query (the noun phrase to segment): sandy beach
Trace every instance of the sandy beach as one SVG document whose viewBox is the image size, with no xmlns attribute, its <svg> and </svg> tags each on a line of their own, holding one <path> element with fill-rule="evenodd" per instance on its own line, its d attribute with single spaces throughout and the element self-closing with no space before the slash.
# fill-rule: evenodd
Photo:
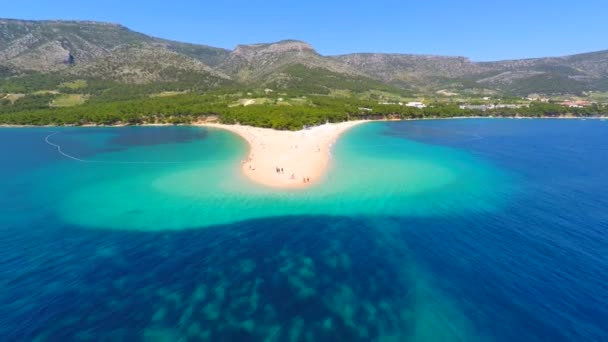
<svg viewBox="0 0 608 342">
<path fill-rule="evenodd" d="M 247 141 L 250 147 L 248 158 L 242 161 L 242 170 L 247 177 L 256 182 L 263 185 L 278 188 L 289 188 L 294 189 L 307 187 L 316 183 L 321 179 L 329 164 L 330 158 L 330 151 L 333 144 L 341 134 L 350 128 L 367 121 L 350 121 L 339 123 L 322 125 L 299 131 L 281 131 L 272 129 L 238 125 L 229 125 L 210 123 L 199 124 L 202 126 L 218 128 L 227 130 L 239 135 Z"/>
</svg>

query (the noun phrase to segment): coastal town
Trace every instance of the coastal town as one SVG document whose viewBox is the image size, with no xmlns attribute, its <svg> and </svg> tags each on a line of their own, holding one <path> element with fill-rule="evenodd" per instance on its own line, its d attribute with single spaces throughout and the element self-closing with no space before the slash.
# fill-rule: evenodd
<svg viewBox="0 0 608 342">
<path fill-rule="evenodd" d="M 511 98 L 491 97 L 487 96 L 478 98 L 457 98 L 453 99 L 431 98 L 425 97 L 410 101 L 405 101 L 383 100 L 378 102 L 378 105 L 385 106 L 400 106 L 420 109 L 424 109 L 438 103 L 457 103 L 459 108 L 463 110 L 478 111 L 483 111 L 505 109 L 510 109 L 529 108 L 531 104 L 538 103 L 553 104 L 568 108 L 579 109 L 594 106 L 603 106 L 608 105 L 608 95 L 601 101 L 590 99 L 590 96 L 585 97 L 570 95 L 554 96 L 550 96 L 539 94 L 532 94 L 521 98 Z M 457 93 L 441 92 L 441 95 L 457 96 Z M 371 111 L 371 108 L 359 108 L 363 110 Z"/>
</svg>

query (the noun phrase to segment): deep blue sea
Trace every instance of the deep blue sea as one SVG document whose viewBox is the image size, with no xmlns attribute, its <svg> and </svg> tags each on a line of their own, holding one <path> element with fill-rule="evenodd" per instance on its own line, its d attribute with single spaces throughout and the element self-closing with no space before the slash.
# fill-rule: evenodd
<svg viewBox="0 0 608 342">
<path fill-rule="evenodd" d="M 242 139 L 223 131 L 193 127 L 70 128 L 1 128 L 0 133 L 0 341 L 548 341 L 608 341 L 608 122 L 598 120 L 456 119 L 397 122 L 376 122 L 358 126 L 341 137 L 332 150 L 332 166 L 322 183 L 303 191 L 280 191 L 258 187 L 240 174 L 239 162 L 248 152 Z"/>
</svg>

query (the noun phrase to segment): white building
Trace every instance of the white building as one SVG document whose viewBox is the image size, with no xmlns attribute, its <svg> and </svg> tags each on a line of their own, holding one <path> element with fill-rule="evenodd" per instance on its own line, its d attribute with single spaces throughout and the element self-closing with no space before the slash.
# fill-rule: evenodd
<svg viewBox="0 0 608 342">
<path fill-rule="evenodd" d="M 426 105 L 421 102 L 409 102 L 404 105 L 408 107 L 413 107 L 421 109 L 424 108 L 426 108 Z"/>
</svg>

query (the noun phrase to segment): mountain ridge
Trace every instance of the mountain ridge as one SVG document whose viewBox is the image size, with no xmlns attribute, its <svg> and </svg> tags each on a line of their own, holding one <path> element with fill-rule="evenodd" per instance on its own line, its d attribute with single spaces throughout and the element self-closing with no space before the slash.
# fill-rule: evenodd
<svg viewBox="0 0 608 342">
<path fill-rule="evenodd" d="M 57 74 L 75 78 L 80 72 L 87 77 L 110 80 L 130 84 L 143 84 L 155 82 L 178 82 L 185 78 L 192 80 L 198 79 L 207 84 L 222 84 L 216 80 L 224 79 L 249 87 L 281 86 L 286 89 L 303 86 L 306 82 L 315 84 L 315 91 L 327 92 L 337 84 L 346 86 L 347 90 L 362 89 L 361 83 L 372 87 L 421 94 L 433 94 L 440 90 L 478 94 L 525 95 L 529 93 L 559 94 L 608 89 L 608 50 L 563 56 L 483 62 L 477 62 L 465 57 L 399 53 L 356 53 L 328 56 L 318 53 L 311 44 L 300 40 L 289 39 L 271 43 L 240 44 L 231 50 L 158 38 L 134 31 L 120 24 L 84 20 L 25 20 L 0 18 L 0 77 L 34 74 Z M 311 72 L 307 75 L 301 67 L 308 68 Z"/>
</svg>

